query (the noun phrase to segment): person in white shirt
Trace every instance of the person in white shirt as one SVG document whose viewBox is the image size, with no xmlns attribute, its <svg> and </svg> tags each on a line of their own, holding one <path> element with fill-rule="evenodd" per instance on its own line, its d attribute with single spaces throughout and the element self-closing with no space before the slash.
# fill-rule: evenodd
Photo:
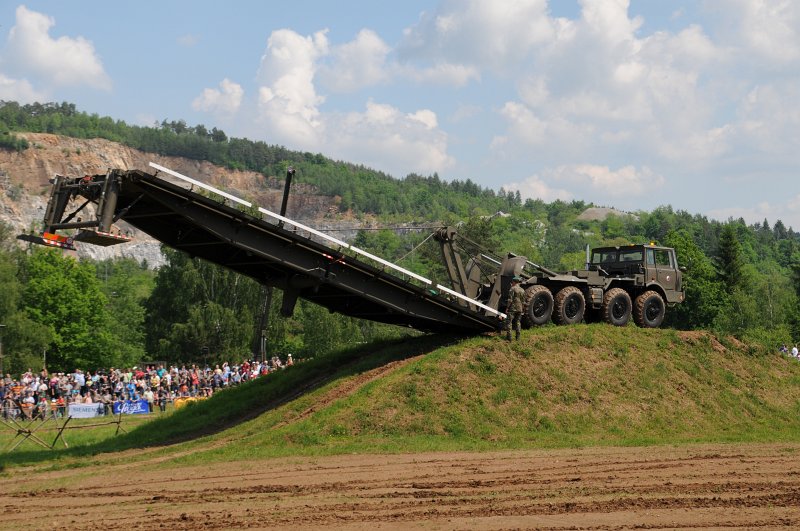
<svg viewBox="0 0 800 531">
<path fill-rule="evenodd" d="M 148 404 L 149 412 L 153 412 L 154 410 L 155 394 L 152 390 L 152 389 L 148 387 L 146 391 L 144 393 L 144 398 L 147 400 Z"/>
<path fill-rule="evenodd" d="M 797 358 L 798 356 L 798 349 L 796 345 L 792 348 L 791 353 L 792 357 Z"/>
</svg>

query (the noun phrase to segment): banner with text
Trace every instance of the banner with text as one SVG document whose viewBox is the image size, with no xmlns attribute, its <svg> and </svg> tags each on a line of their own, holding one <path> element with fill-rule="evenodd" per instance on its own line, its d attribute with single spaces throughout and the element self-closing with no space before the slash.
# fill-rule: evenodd
<svg viewBox="0 0 800 531">
<path fill-rule="evenodd" d="M 68 415 L 73 418 L 92 418 L 102 416 L 105 414 L 105 409 L 103 404 L 84 404 L 76 403 L 74 404 L 69 404 L 68 409 Z"/>
<path fill-rule="evenodd" d="M 121 413 L 126 414 L 146 414 L 150 413 L 147 399 L 141 399 L 134 402 L 130 400 L 114 402 L 113 407 L 113 413 L 117 414 Z"/>
</svg>

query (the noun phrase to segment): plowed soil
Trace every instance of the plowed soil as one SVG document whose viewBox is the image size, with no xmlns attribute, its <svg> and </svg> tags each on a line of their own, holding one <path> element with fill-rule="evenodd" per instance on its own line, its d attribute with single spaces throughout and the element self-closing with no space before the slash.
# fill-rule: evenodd
<svg viewBox="0 0 800 531">
<path fill-rule="evenodd" d="M 540 529 L 755 529 L 800 528 L 800 444 L 775 444 L 771 445 L 708 445 L 683 447 L 615 448 L 485 453 L 345 456 L 238 462 L 197 467 L 177 467 L 147 459 L 57 471 L 9 470 L 0 479 L 0 526 L 4 529 L 173 529 L 310 528 Z"/>
</svg>

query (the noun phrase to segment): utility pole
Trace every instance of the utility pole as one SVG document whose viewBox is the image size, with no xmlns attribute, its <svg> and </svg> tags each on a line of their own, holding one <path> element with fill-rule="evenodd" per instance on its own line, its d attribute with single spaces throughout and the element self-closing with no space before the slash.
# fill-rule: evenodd
<svg viewBox="0 0 800 531">
<path fill-rule="evenodd" d="M 256 337 L 253 350 L 254 359 L 259 359 L 263 362 L 266 361 L 266 344 L 267 332 L 269 328 L 269 322 L 273 291 L 273 286 L 262 286 L 262 299 L 260 316 L 255 333 Z"/>
<path fill-rule="evenodd" d="M 285 184 L 281 206 L 280 215 L 285 217 L 288 204 L 289 195 L 292 179 L 297 171 L 291 166 L 287 168 Z"/>
</svg>

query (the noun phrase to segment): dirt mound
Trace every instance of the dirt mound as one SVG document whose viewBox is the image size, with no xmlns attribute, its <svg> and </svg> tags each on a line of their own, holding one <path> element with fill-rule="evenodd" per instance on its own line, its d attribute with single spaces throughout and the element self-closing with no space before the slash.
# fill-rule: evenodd
<svg viewBox="0 0 800 531">
<path fill-rule="evenodd" d="M 611 215 L 619 217 L 625 217 L 630 216 L 638 220 L 638 216 L 612 208 L 598 207 L 589 207 L 576 218 L 582 221 L 603 221 Z"/>
<path fill-rule="evenodd" d="M 707 331 L 679 331 L 678 336 L 689 345 L 698 345 L 704 343 L 709 343 L 716 352 L 724 353 L 728 350 L 714 335 Z M 744 348 L 744 344 L 734 338 L 729 338 L 735 344 L 738 349 Z"/>
</svg>

